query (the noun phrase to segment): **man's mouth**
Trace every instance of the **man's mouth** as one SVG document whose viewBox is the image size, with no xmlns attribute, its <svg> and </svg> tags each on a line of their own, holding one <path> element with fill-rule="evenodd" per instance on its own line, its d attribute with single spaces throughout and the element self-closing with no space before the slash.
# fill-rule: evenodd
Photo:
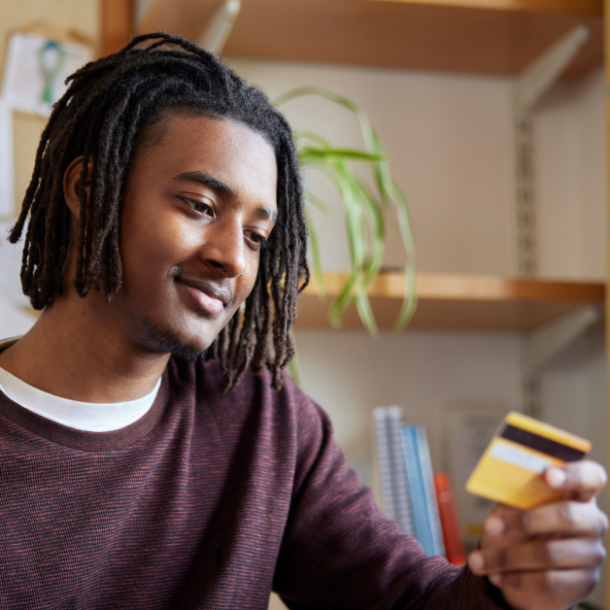
<svg viewBox="0 0 610 610">
<path fill-rule="evenodd" d="M 211 315 L 219 315 L 232 301 L 231 291 L 229 289 L 207 280 L 198 280 L 180 277 L 176 277 L 175 281 L 184 288 L 187 293 L 195 303 L 199 309 Z"/>
</svg>

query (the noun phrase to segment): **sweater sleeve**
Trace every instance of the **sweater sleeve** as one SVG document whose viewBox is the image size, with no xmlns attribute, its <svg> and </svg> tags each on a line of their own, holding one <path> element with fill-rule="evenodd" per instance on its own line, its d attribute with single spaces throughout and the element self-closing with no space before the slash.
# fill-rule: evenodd
<svg viewBox="0 0 610 610">
<path fill-rule="evenodd" d="M 507 607 L 499 591 L 485 579 L 475 576 L 467 568 L 456 568 L 440 557 L 427 557 L 415 539 L 401 534 L 396 523 L 385 518 L 375 504 L 370 490 L 361 484 L 356 473 L 348 468 L 343 454 L 334 441 L 330 421 L 320 408 L 303 396 L 296 410 L 296 453 L 295 478 L 290 510 L 275 574 L 274 589 L 291 609 L 365 609 L 494 610 Z"/>
</svg>

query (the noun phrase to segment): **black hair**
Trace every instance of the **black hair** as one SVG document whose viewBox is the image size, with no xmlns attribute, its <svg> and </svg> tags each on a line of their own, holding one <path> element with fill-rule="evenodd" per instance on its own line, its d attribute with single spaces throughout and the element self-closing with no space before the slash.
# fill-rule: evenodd
<svg viewBox="0 0 610 610">
<path fill-rule="evenodd" d="M 122 287 L 122 268 L 119 244 L 119 228 L 123 194 L 134 159 L 145 133 L 171 110 L 188 110 L 205 115 L 239 121 L 262 135 L 274 149 L 278 169 L 277 192 L 278 215 L 274 231 L 260 253 L 258 276 L 250 294 L 205 355 L 219 359 L 229 388 L 234 386 L 250 363 L 256 373 L 266 367 L 272 371 L 274 388 L 282 385 L 281 371 L 295 354 L 290 329 L 296 317 L 297 297 L 309 281 L 304 201 L 297 156 L 289 123 L 260 90 L 248 85 L 216 57 L 183 38 L 158 33 L 139 36 L 119 52 L 87 64 L 67 79 L 68 89 L 54 107 L 39 144 L 33 174 L 20 215 L 8 238 L 13 244 L 19 240 L 29 215 L 21 273 L 22 288 L 36 310 L 50 306 L 63 289 L 63 275 L 70 237 L 70 213 L 64 199 L 63 177 L 71 161 L 83 155 L 80 198 L 81 208 L 75 288 L 82 298 L 93 288 L 103 289 L 108 299 Z M 89 196 L 84 186 L 90 180 Z"/>
</svg>

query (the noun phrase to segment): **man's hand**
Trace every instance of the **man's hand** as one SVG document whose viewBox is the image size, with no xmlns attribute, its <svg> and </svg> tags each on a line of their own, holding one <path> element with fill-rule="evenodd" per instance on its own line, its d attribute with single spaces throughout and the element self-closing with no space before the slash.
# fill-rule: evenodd
<svg viewBox="0 0 610 610">
<path fill-rule="evenodd" d="M 548 485 L 563 492 L 561 498 L 557 501 L 526 511 L 498 503 L 484 523 L 480 549 L 469 556 L 469 567 L 476 575 L 487 575 L 490 581 L 501 590 L 507 603 L 519 610 L 558 610 L 568 608 L 586 596 L 597 584 L 599 567 L 605 556 L 602 540 L 608 528 L 608 519 L 597 507 L 595 496 L 606 483 L 606 471 L 598 464 L 587 460 L 568 464 L 561 468 L 550 468 L 545 475 Z"/>
</svg>

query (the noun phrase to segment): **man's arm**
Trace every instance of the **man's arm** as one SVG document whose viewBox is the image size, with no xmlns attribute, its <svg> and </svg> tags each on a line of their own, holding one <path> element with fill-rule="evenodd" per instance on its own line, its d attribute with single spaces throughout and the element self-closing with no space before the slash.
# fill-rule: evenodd
<svg viewBox="0 0 610 610">
<path fill-rule="evenodd" d="M 332 427 L 325 414 L 288 381 L 286 389 L 295 391 L 296 417 L 294 435 L 298 445 L 290 510 L 277 563 L 273 586 L 291 609 L 298 610 L 309 608 L 344 608 L 368 610 L 494 610 L 507 607 L 499 591 L 484 578 L 475 576 L 467 567 L 461 568 L 449 565 L 442 557 L 427 557 L 415 539 L 401 534 L 396 523 L 385 518 L 374 503 L 370 490 L 362 486 L 354 472 L 348 469 L 343 454 L 333 440 Z"/>
<path fill-rule="evenodd" d="M 608 519 L 597 506 L 595 498 L 607 481 L 605 470 L 597 463 L 584 461 L 567 464 L 564 468 L 551 468 L 546 475 L 549 486 L 563 491 L 560 500 L 526 511 L 498 504 L 485 522 L 480 550 L 472 553 L 469 559 L 469 567 L 475 574 L 488 576 L 489 580 L 502 591 L 505 600 L 514 608 L 520 610 L 560 610 L 568 608 L 591 592 L 598 580 L 599 568 L 606 554 L 601 541 L 608 529 Z"/>
</svg>

